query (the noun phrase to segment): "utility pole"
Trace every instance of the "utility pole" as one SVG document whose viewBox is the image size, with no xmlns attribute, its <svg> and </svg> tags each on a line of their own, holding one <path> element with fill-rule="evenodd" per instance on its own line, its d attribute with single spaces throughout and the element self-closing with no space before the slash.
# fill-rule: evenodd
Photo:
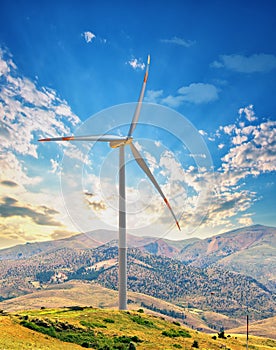
<svg viewBox="0 0 276 350">
<path fill-rule="evenodd" d="M 247 312 L 247 330 L 246 345 L 246 349 L 248 350 L 248 346 L 249 332 L 249 320 L 248 309 Z"/>
</svg>

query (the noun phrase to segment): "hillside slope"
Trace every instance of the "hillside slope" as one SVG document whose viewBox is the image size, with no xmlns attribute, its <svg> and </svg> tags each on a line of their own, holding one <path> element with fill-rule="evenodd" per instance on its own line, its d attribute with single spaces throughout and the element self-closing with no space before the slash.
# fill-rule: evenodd
<svg viewBox="0 0 276 350">
<path fill-rule="evenodd" d="M 28 350 L 32 349 L 49 350 L 53 349 L 58 350 L 80 350 L 84 348 L 79 345 L 71 343 L 66 343 L 54 338 L 47 337 L 43 334 L 21 326 L 19 323 L 12 318 L 5 316 L 0 316 L 0 339 L 1 349 L 8 350 Z"/>
<path fill-rule="evenodd" d="M 195 242 L 183 248 L 178 255 L 178 259 L 191 266 L 203 268 L 213 266 L 226 268 L 229 271 L 233 271 L 251 276 L 265 285 L 270 289 L 276 291 L 275 275 L 276 267 L 276 228 L 258 225 L 244 228 L 228 232 Z"/>
<path fill-rule="evenodd" d="M 95 282 L 85 281 L 79 281 L 73 280 L 62 284 L 50 285 L 44 289 L 22 296 L 4 301 L 0 303 L 0 309 L 10 312 L 34 309 L 47 308 L 57 308 L 61 306 L 71 307 L 77 305 L 84 307 L 88 305 L 97 308 L 118 309 L 118 292 L 110 289 L 105 288 Z M 147 295 L 134 292 L 128 292 L 128 309 L 136 309 L 142 307 L 150 313 L 171 319 L 177 319 L 192 328 L 207 332 L 213 332 L 216 327 L 215 321 L 211 330 L 206 323 L 202 318 L 202 314 L 197 314 L 190 310 L 165 301 Z M 225 322 L 225 325 L 238 326 L 242 324 L 233 319 L 228 318 Z M 219 314 L 216 318 L 221 319 Z"/>
<path fill-rule="evenodd" d="M 249 326 L 249 333 L 253 335 L 257 335 L 263 337 L 274 338 L 275 340 L 276 336 L 276 316 L 260 321 L 256 321 L 252 323 L 250 321 Z M 242 326 L 235 328 L 229 329 L 228 331 L 229 333 L 246 334 L 247 330 L 246 329 L 246 325 L 242 325 Z"/>
<path fill-rule="evenodd" d="M 255 225 L 228 232 L 205 239 L 191 238 L 179 241 L 172 241 L 167 239 L 150 237 L 139 237 L 128 234 L 128 246 L 138 248 L 143 251 L 155 255 L 159 255 L 179 260 L 188 265 L 201 268 L 214 267 L 218 267 L 253 277 L 271 290 L 276 291 L 276 282 L 275 278 L 276 262 L 276 228 L 259 225 Z M 112 241 L 115 246 L 118 236 L 116 231 L 98 230 L 90 232 L 79 234 L 65 239 L 53 241 L 36 243 L 30 243 L 0 250 L 0 260 L 22 260 L 30 258 L 38 254 L 48 253 L 53 253 L 61 249 L 79 249 L 86 250 L 93 249 Z"/>
<path fill-rule="evenodd" d="M 201 269 L 185 265 L 179 261 L 143 252 L 138 249 L 128 249 L 128 289 L 132 291 L 146 294 L 169 301 L 175 300 L 191 307 L 219 312 L 229 316 L 241 316 L 249 306 L 253 319 L 258 319 L 272 316 L 276 309 L 275 296 L 265 287 L 250 277 L 216 268 Z M 46 253 L 36 255 L 30 258 L 13 261 L 0 261 L 0 273 L 2 277 L 0 281 L 2 300 L 29 293 L 53 283 L 64 283 L 67 279 L 96 280 L 104 286 L 111 289 L 117 289 L 118 283 L 118 248 L 108 244 L 92 250 L 84 249 L 61 249 Z"/>
<path fill-rule="evenodd" d="M 4 320 L 1 327 L 0 340 L 5 349 L 28 349 L 29 344 L 33 347 L 31 337 L 45 335 L 40 338 L 42 342 L 46 339 L 50 341 L 61 339 L 67 347 L 67 349 L 73 349 L 74 342 L 86 348 L 103 349 L 119 349 L 123 350 L 132 349 L 152 349 L 157 350 L 181 348 L 190 349 L 196 344 L 198 348 L 215 350 L 225 347 L 235 350 L 239 350 L 244 349 L 244 336 L 229 337 L 212 339 L 211 335 L 207 335 L 182 326 L 178 323 L 169 322 L 163 319 L 135 311 L 127 312 L 121 312 L 113 310 L 74 307 L 74 308 L 49 309 L 29 311 L 24 311 L 16 315 L 0 316 L 0 321 Z M 271 349 L 276 343 L 274 340 L 255 337 L 250 337 L 250 346 L 255 349 Z M 11 341 L 11 335 L 13 335 L 12 342 L 13 348 L 6 346 L 6 343 Z M 40 347 L 39 340 L 36 344 L 37 349 L 43 349 L 46 347 Z M 49 347 L 49 349 L 63 349 L 54 345 Z M 25 335 L 25 342 L 20 341 L 21 335 Z M 11 332 L 11 321 L 14 326 L 14 333 Z M 31 329 L 29 340 L 26 330 Z M 9 332 L 5 331 L 8 327 Z"/>
</svg>

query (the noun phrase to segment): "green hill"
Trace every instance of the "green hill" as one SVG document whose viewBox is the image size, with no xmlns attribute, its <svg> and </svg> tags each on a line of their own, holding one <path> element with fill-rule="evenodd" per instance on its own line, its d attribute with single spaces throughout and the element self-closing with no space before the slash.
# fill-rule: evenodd
<svg viewBox="0 0 276 350">
<path fill-rule="evenodd" d="M 118 303 L 118 295 L 117 291 L 105 288 L 94 282 L 84 281 L 70 281 L 63 284 L 51 285 L 44 289 L 33 293 L 0 302 L 0 308 L 8 312 L 13 312 L 22 310 L 39 309 L 42 307 L 51 308 L 57 308 L 61 306 L 71 307 L 77 304 L 83 307 L 88 305 L 99 308 L 117 309 Z M 180 306 L 143 294 L 132 292 L 128 292 L 128 309 L 136 309 L 142 307 L 149 313 L 172 320 L 181 321 L 191 328 L 204 331 L 209 333 L 214 331 L 214 326 L 212 330 L 206 323 L 206 319 L 208 322 L 209 316 L 204 319 L 204 313 L 200 312 L 196 312 L 192 309 L 186 309 Z M 212 325 L 217 326 L 218 331 L 223 323 L 228 327 L 236 327 L 241 325 L 241 323 L 233 319 L 217 314 L 215 320 L 212 312 Z"/>
<path fill-rule="evenodd" d="M 76 306 L 68 308 L 35 310 L 0 316 L 0 341 L 2 348 L 8 350 L 43 349 L 75 349 L 88 348 L 108 350 L 115 349 L 128 350 L 141 349 L 190 349 L 194 348 L 207 349 L 220 349 L 224 347 L 233 350 L 240 350 L 245 348 L 245 337 L 225 333 L 225 338 L 220 338 L 198 332 L 182 326 L 176 322 L 169 322 L 164 319 L 154 316 L 145 314 L 142 309 L 135 311 L 120 311 Z M 251 349 L 270 349 L 276 346 L 276 341 L 252 336 L 249 341 Z"/>
<path fill-rule="evenodd" d="M 94 282 L 86 281 L 70 281 L 62 284 L 54 284 L 50 285 L 44 289 L 22 296 L 4 301 L 0 303 L 0 308 L 8 312 L 18 312 L 24 310 L 47 308 L 57 308 L 61 306 L 71 307 L 77 305 L 84 307 L 89 305 L 95 308 L 113 309 L 117 309 L 118 301 L 118 295 L 117 291 L 105 288 Z M 192 329 L 210 333 L 218 332 L 222 327 L 226 330 L 235 328 L 237 331 L 231 333 L 244 333 L 244 329 L 236 327 L 242 327 L 246 321 L 246 315 L 236 318 L 231 317 L 211 311 L 204 311 L 199 309 L 189 308 L 182 305 L 178 305 L 140 293 L 128 292 L 128 298 L 129 302 L 128 307 L 131 310 L 143 308 L 146 313 L 165 318 L 167 320 L 180 322 Z M 252 334 L 271 338 L 275 338 L 275 323 L 272 318 L 261 320 L 253 324 L 250 315 L 250 329 L 252 329 Z"/>
</svg>

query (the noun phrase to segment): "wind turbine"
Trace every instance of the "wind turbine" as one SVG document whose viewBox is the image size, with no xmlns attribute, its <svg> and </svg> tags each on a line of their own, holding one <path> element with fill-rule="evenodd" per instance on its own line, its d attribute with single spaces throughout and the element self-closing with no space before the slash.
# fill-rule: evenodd
<svg viewBox="0 0 276 350">
<path fill-rule="evenodd" d="M 127 136 L 110 135 L 106 134 L 98 135 L 76 136 L 71 136 L 41 139 L 38 141 L 73 141 L 108 142 L 111 148 L 119 148 L 119 245 L 119 310 L 127 310 L 127 254 L 126 231 L 126 207 L 125 184 L 125 146 L 129 145 L 136 161 L 141 168 L 146 174 L 163 199 L 174 219 L 179 230 L 180 230 L 180 226 L 174 213 L 168 201 L 146 163 L 133 143 L 133 137 L 132 135 L 136 127 L 139 118 L 145 91 L 148 76 L 150 61 L 150 55 L 148 55 L 147 64 L 143 82 L 139 98 Z"/>
</svg>

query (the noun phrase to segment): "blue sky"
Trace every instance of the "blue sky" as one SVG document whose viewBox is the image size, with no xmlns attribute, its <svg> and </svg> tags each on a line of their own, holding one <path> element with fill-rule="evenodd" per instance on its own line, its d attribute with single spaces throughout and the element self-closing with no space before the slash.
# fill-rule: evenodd
<svg viewBox="0 0 276 350">
<path fill-rule="evenodd" d="M 116 203 L 116 157 L 107 146 L 83 145 L 37 144 L 38 137 L 51 137 L 81 132 L 105 132 L 107 127 L 118 133 L 127 128 L 128 112 L 131 120 L 133 104 L 126 108 L 115 106 L 137 101 L 148 55 L 152 55 L 145 99 L 147 103 L 159 105 L 160 111 L 151 105 L 142 112 L 141 121 L 145 127 L 136 129 L 137 144 L 174 207 L 182 227 L 181 234 L 175 230 L 161 201 L 127 153 L 128 175 L 129 216 L 129 231 L 139 234 L 156 235 L 177 239 L 193 236 L 204 237 L 235 228 L 256 223 L 275 226 L 275 200 L 276 196 L 275 175 L 275 134 L 276 38 L 275 1 L 153 1 L 149 2 L 113 1 L 1 1 L 0 42 L 0 65 L 1 211 L 1 247 L 29 241 L 60 238 L 101 227 L 114 229 L 117 224 Z M 74 169 L 83 169 L 80 176 L 73 169 L 68 176 L 68 165 Z M 68 179 L 81 176 L 79 185 Z M 83 205 L 77 214 L 75 208 L 79 200 Z M 192 143 L 185 130 L 195 136 Z M 153 129 L 147 124 L 150 120 L 156 125 Z M 65 205 L 61 193 L 62 187 Z"/>
</svg>

